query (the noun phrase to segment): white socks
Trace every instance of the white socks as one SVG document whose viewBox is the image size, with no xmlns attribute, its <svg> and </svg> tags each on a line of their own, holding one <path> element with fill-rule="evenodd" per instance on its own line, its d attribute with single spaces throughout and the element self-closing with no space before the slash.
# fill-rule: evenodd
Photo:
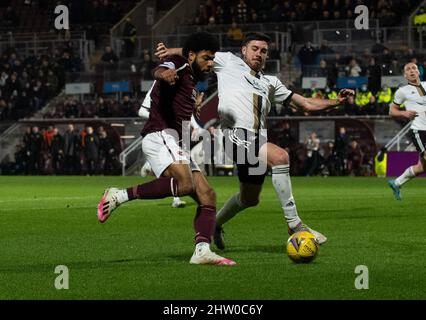
<svg viewBox="0 0 426 320">
<path fill-rule="evenodd" d="M 197 255 L 203 254 L 202 253 L 206 250 L 210 250 L 210 244 L 206 242 L 200 242 L 196 244 L 195 250 Z"/>
<path fill-rule="evenodd" d="M 291 182 L 289 172 L 289 165 L 280 165 L 272 167 L 272 182 L 283 209 L 285 218 L 290 229 L 294 229 L 301 221 L 299 217 L 293 196 Z M 233 218 L 237 213 L 248 207 L 243 205 L 240 200 L 240 194 L 237 193 L 227 201 L 217 214 L 216 219 L 216 225 L 221 226 L 229 220 Z"/>
<path fill-rule="evenodd" d="M 272 182 L 283 209 L 285 218 L 290 229 L 294 229 L 301 221 L 299 217 L 292 192 L 292 188 L 289 171 L 290 170 L 289 165 L 280 165 L 272 167 Z"/>
<path fill-rule="evenodd" d="M 410 167 L 406 169 L 404 173 L 395 180 L 395 184 L 399 187 L 400 187 L 416 176 L 414 172 L 412 167 Z"/>
<path fill-rule="evenodd" d="M 224 205 L 218 212 L 216 216 L 216 226 L 219 226 L 218 227 L 222 225 L 226 222 L 231 219 L 239 212 L 248 207 L 244 205 L 243 205 L 240 200 L 240 193 L 237 193 L 228 200 Z"/>
<path fill-rule="evenodd" d="M 125 202 L 129 201 L 127 190 L 128 189 L 118 189 L 117 194 L 117 200 L 119 204 L 121 204 Z"/>
</svg>

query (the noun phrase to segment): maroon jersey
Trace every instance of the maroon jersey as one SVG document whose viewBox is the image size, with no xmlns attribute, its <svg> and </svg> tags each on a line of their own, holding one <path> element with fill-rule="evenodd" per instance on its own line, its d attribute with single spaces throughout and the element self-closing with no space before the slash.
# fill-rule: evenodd
<svg viewBox="0 0 426 320">
<path fill-rule="evenodd" d="M 182 123 L 185 121 L 190 121 L 194 110 L 196 98 L 196 83 L 191 69 L 188 65 L 178 72 L 179 78 L 173 86 L 164 81 L 156 81 L 151 93 L 151 105 L 149 118 L 140 135 L 144 136 L 150 133 L 167 129 L 175 129 L 181 138 L 182 132 Z M 159 67 L 165 67 L 171 69 L 178 69 L 184 66 L 188 62 L 185 58 L 175 55 L 166 59 Z"/>
</svg>

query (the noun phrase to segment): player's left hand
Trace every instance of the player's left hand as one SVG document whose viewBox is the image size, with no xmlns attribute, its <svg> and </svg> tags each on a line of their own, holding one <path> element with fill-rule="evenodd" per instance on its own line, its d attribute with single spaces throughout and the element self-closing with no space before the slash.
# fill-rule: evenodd
<svg viewBox="0 0 426 320">
<path fill-rule="evenodd" d="M 339 103 L 340 104 L 341 104 L 347 101 L 347 100 L 350 96 L 354 96 L 355 95 L 355 91 L 351 89 L 343 89 L 339 91 L 337 99 Z"/>
<path fill-rule="evenodd" d="M 169 50 L 165 45 L 165 44 L 160 42 L 160 43 L 157 44 L 156 53 L 155 51 L 155 56 L 161 60 L 162 61 L 168 57 L 170 55 Z"/>
</svg>

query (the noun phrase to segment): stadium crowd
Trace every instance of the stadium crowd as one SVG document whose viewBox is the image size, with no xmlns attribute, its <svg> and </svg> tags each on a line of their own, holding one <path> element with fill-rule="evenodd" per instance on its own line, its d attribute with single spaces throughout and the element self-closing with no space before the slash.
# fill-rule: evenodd
<svg viewBox="0 0 426 320">
<path fill-rule="evenodd" d="M 21 143 L 16 146 L 15 157 L 15 163 L 3 164 L 2 174 L 29 175 L 100 175 L 115 175 L 120 173 L 120 165 L 118 159 L 119 150 L 117 150 L 116 143 L 108 134 L 104 127 L 99 126 L 96 131 L 89 125 L 80 130 L 73 124 L 68 124 L 66 131 L 61 133 L 57 127 L 51 126 L 41 129 L 37 126 L 27 127 Z"/>
<path fill-rule="evenodd" d="M 291 172 L 292 175 L 314 176 L 370 176 L 374 175 L 374 158 L 376 150 L 373 142 L 361 141 L 355 137 L 351 137 L 348 133 L 346 127 L 339 127 L 338 131 L 333 140 L 322 141 L 318 138 L 317 134 L 314 130 L 305 138 L 303 143 L 299 143 L 295 138 L 294 129 L 290 126 L 289 122 L 283 121 L 273 131 L 279 133 L 273 138 L 277 144 L 287 150 L 291 158 L 292 167 Z"/>
<path fill-rule="evenodd" d="M 354 19 L 354 10 L 357 5 L 366 5 L 370 10 L 370 17 L 379 19 L 382 26 L 393 26 L 399 23 L 398 17 L 408 12 L 414 3 L 408 0 L 381 0 L 377 1 L 367 0 L 312 0 L 308 1 L 250 0 L 205 0 L 199 7 L 195 18 L 188 24 L 201 25 L 216 25 L 236 23 L 288 22 L 318 20 L 329 20 L 350 19 Z"/>
<path fill-rule="evenodd" d="M 106 98 L 100 97 L 94 101 L 88 101 L 82 102 L 74 98 L 69 98 L 64 102 L 58 103 L 53 111 L 44 115 L 45 118 L 55 119 L 68 118 L 97 118 L 120 117 L 137 117 L 137 113 L 140 107 L 140 102 L 135 99 L 130 99 L 130 95 L 126 95 L 119 101 L 112 98 Z"/>
<path fill-rule="evenodd" d="M 80 58 L 75 54 L 71 45 L 61 48 L 49 49 L 43 54 L 37 55 L 33 53 L 27 56 L 20 56 L 14 48 L 11 48 L 2 53 L 0 59 L 0 120 L 12 119 L 13 120 L 20 119 L 41 109 L 50 98 L 54 97 L 65 84 L 65 76 L 66 72 L 74 72 L 81 71 L 83 67 Z"/>
</svg>

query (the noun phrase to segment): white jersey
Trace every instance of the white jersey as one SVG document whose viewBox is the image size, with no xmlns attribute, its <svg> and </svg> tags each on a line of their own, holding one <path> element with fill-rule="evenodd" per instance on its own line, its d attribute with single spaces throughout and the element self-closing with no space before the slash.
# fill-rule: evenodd
<svg viewBox="0 0 426 320">
<path fill-rule="evenodd" d="M 155 80 L 152 85 L 146 95 L 138 112 L 138 116 L 142 118 L 143 119 L 147 120 L 149 117 L 150 110 L 151 106 L 151 100 L 150 96 L 153 88 L 156 82 Z"/>
<path fill-rule="evenodd" d="M 396 91 L 395 96 L 393 102 L 398 105 L 404 104 L 406 109 L 410 111 L 410 110 L 418 112 L 418 116 L 414 118 L 411 125 L 411 129 L 415 130 L 426 131 L 426 82 L 421 82 L 420 86 L 409 84 L 400 88 Z"/>
<path fill-rule="evenodd" d="M 143 107 L 147 109 L 150 109 L 151 105 L 151 100 L 150 96 L 153 88 L 155 86 L 156 80 L 155 80 L 147 93 L 142 103 L 141 109 Z"/>
<path fill-rule="evenodd" d="M 217 52 L 214 61 L 214 70 L 217 74 L 218 80 L 219 103 L 218 110 L 222 128 L 242 128 L 256 132 L 261 129 L 266 129 L 266 118 L 271 108 L 271 103 L 280 103 L 291 98 L 292 92 L 284 86 L 278 78 L 274 76 L 268 76 L 260 72 L 256 74 L 242 59 L 229 52 Z"/>
</svg>

